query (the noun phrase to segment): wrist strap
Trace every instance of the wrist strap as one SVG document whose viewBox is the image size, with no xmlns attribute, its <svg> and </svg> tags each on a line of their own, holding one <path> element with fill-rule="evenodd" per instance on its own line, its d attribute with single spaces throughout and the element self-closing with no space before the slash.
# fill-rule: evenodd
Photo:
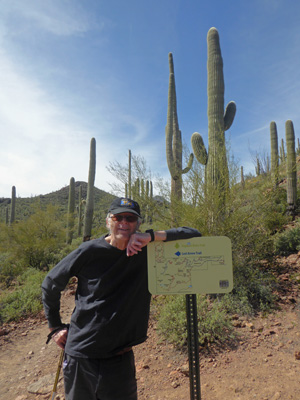
<svg viewBox="0 0 300 400">
<path fill-rule="evenodd" d="M 151 242 L 155 241 L 155 235 L 153 229 L 148 229 L 150 230 L 146 230 L 146 233 L 149 233 L 151 237 L 150 243 Z"/>
<path fill-rule="evenodd" d="M 62 325 L 54 329 L 48 334 L 46 344 L 48 344 L 53 336 L 60 331 L 64 329 L 68 329 L 69 328 L 69 324 L 62 324 Z"/>
</svg>

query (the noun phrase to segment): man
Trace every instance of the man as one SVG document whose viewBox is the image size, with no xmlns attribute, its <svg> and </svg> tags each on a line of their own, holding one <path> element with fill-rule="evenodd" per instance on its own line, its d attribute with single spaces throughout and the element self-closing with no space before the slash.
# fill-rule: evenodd
<svg viewBox="0 0 300 400">
<path fill-rule="evenodd" d="M 134 359 L 132 347 L 146 341 L 151 296 L 148 291 L 147 272 L 147 244 L 151 241 L 166 241 L 201 236 L 197 230 L 190 228 L 180 228 L 154 232 L 150 230 L 144 233 L 137 232 L 141 223 L 140 207 L 137 202 L 126 198 L 118 198 L 112 202 L 106 221 L 109 234 L 85 243 L 66 257 L 49 272 L 42 285 L 44 308 L 53 340 L 61 347 L 65 349 L 64 371 L 65 393 L 67 400 L 137 400 L 137 390 Z M 72 315 L 69 330 L 63 325 L 59 314 L 60 302 L 60 294 L 72 276 L 79 278 L 75 299 L 75 308 Z"/>
</svg>

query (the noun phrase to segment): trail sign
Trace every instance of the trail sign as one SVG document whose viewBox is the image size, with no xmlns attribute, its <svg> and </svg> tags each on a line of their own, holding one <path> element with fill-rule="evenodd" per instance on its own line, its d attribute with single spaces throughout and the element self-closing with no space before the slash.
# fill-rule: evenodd
<svg viewBox="0 0 300 400">
<path fill-rule="evenodd" d="M 167 242 L 154 242 L 148 244 L 148 273 L 149 291 L 153 294 L 208 294 L 227 293 L 231 291 L 233 287 L 232 256 L 231 243 L 229 238 L 222 236 L 220 237 L 199 237 Z"/>
<path fill-rule="evenodd" d="M 208 294 L 227 293 L 231 291 L 233 287 L 232 254 L 230 238 L 225 237 L 199 237 L 191 239 L 166 242 L 157 242 L 149 243 L 147 248 L 148 256 L 148 282 L 150 294 L 186 294 L 187 334 L 189 358 L 190 392 L 190 400 L 201 400 L 200 374 L 198 333 L 197 300 L 196 294 Z"/>
</svg>

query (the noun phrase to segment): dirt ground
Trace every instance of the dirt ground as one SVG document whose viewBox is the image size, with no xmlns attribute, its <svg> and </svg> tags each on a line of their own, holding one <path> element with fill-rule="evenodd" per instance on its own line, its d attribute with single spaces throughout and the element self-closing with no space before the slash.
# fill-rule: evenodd
<svg viewBox="0 0 300 400">
<path fill-rule="evenodd" d="M 209 353 L 200 351 L 200 364 L 201 400 L 251 400 L 279 400 L 300 399 L 300 309 L 299 287 L 300 277 L 300 253 L 285 260 L 279 278 L 281 283 L 280 298 L 280 311 L 266 317 L 260 316 L 252 320 L 235 317 L 233 322 L 240 337 L 234 347 L 219 351 L 212 349 Z M 48 331 L 47 324 L 42 313 L 38 317 L 25 320 L 19 323 L 12 323 L 0 328 L 0 400 L 33 400 L 50 399 L 59 357 L 60 349 L 53 343 L 45 344 Z M 154 321 L 150 320 L 149 339 L 143 344 L 135 347 L 139 400 L 163 400 L 167 399 L 186 400 L 190 399 L 190 383 L 188 373 L 188 354 L 180 353 L 171 345 L 163 341 L 158 337 Z M 73 295 L 67 292 L 63 295 L 62 308 L 63 320 L 67 322 L 70 317 L 73 306 Z M 62 375 L 61 374 L 56 399 L 64 400 Z"/>
</svg>

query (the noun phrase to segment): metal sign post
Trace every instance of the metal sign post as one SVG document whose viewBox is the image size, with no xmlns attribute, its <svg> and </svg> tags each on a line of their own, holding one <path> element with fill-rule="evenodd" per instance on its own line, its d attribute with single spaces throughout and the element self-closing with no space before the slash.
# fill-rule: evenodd
<svg viewBox="0 0 300 400">
<path fill-rule="evenodd" d="M 186 308 L 187 322 L 188 342 L 189 364 L 190 390 L 190 400 L 201 400 L 200 373 L 199 353 L 198 336 L 197 308 L 197 298 L 195 294 L 186 294 Z"/>
</svg>

